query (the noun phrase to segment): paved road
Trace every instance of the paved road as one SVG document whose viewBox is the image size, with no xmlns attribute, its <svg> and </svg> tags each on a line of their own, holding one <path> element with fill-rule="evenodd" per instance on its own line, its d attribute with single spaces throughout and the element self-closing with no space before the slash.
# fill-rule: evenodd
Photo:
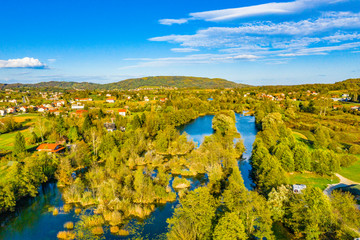
<svg viewBox="0 0 360 240">
<path fill-rule="evenodd" d="M 331 196 L 331 192 L 336 189 L 341 187 L 345 187 L 349 185 L 353 185 L 355 184 L 360 185 L 360 183 L 356 182 L 353 181 L 348 179 L 337 173 L 335 175 L 339 178 L 340 182 L 336 184 L 328 184 L 328 187 L 323 191 L 325 195 L 327 195 L 329 197 Z M 357 206 L 360 211 L 360 205 L 357 205 Z"/>
</svg>

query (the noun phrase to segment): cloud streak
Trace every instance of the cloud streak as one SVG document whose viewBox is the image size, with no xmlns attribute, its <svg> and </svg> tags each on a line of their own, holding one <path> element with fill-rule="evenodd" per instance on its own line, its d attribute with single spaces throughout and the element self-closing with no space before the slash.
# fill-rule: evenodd
<svg viewBox="0 0 360 240">
<path fill-rule="evenodd" d="M 27 68 L 42 69 L 46 68 L 46 65 L 39 60 L 34 58 L 25 57 L 21 59 L 16 59 L 0 60 L 0 68 Z"/>
<path fill-rule="evenodd" d="M 191 13 L 189 18 L 173 19 L 163 19 L 158 22 L 165 25 L 180 24 L 186 23 L 190 20 L 201 20 L 213 22 L 226 21 L 242 18 L 255 16 L 268 15 L 277 15 L 292 14 L 296 13 L 322 5 L 327 4 L 334 4 L 340 2 L 344 2 L 348 0 L 296 0 L 289 2 L 275 2 L 263 4 L 244 7 L 237 8 L 233 8 L 201 12 Z"/>
</svg>

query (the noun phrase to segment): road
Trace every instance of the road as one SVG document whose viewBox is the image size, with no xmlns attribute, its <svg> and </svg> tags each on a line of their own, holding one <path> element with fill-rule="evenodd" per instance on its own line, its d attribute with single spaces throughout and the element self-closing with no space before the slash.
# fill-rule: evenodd
<svg viewBox="0 0 360 240">
<path fill-rule="evenodd" d="M 353 181 L 348 179 L 337 173 L 335 175 L 339 178 L 340 182 L 336 184 L 329 184 L 327 188 L 323 191 L 325 195 L 327 195 L 330 199 L 331 193 L 332 191 L 336 189 L 341 187 L 345 187 L 349 185 L 353 185 L 355 184 L 360 185 L 360 183 L 356 182 Z M 357 206 L 360 211 L 360 205 L 357 205 Z"/>
</svg>

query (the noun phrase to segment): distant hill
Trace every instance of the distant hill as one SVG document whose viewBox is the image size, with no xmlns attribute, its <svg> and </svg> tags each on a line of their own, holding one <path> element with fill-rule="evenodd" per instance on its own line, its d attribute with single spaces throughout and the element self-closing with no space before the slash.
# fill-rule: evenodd
<svg viewBox="0 0 360 240">
<path fill-rule="evenodd" d="M 100 84 L 84 82 L 60 82 L 56 81 L 46 82 L 42 82 L 34 84 L 0 84 L 0 88 L 18 88 L 22 87 L 35 88 L 50 88 L 73 89 L 87 89 L 91 90 L 96 89 L 112 90 L 115 89 L 124 90 L 135 89 L 145 87 L 163 87 L 186 88 L 200 88 L 207 89 L 230 88 L 239 88 L 249 86 L 244 84 L 239 84 L 224 79 L 216 78 L 187 77 L 185 76 L 157 76 L 155 77 L 149 77 L 130 79 L 108 84 Z"/>
</svg>

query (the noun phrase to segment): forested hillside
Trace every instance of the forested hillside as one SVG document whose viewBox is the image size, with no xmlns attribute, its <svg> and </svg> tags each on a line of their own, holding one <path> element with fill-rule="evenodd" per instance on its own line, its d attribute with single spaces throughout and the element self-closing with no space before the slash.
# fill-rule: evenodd
<svg viewBox="0 0 360 240">
<path fill-rule="evenodd" d="M 160 87 L 183 88 L 203 88 L 201 89 L 238 88 L 249 86 L 244 84 L 240 84 L 222 79 L 216 78 L 210 78 L 190 77 L 182 76 L 159 76 L 155 77 L 149 77 L 130 79 L 117 82 L 113 83 L 104 84 L 100 84 L 85 82 L 76 82 L 58 81 L 42 82 L 34 84 L 22 84 L 18 83 L 14 84 L 0 84 L 0 88 L 4 89 L 7 88 L 47 88 L 78 89 L 85 89 L 92 90 L 96 89 L 103 90 L 115 90 L 113 89 L 125 90 L 141 88 L 155 88 Z"/>
</svg>

